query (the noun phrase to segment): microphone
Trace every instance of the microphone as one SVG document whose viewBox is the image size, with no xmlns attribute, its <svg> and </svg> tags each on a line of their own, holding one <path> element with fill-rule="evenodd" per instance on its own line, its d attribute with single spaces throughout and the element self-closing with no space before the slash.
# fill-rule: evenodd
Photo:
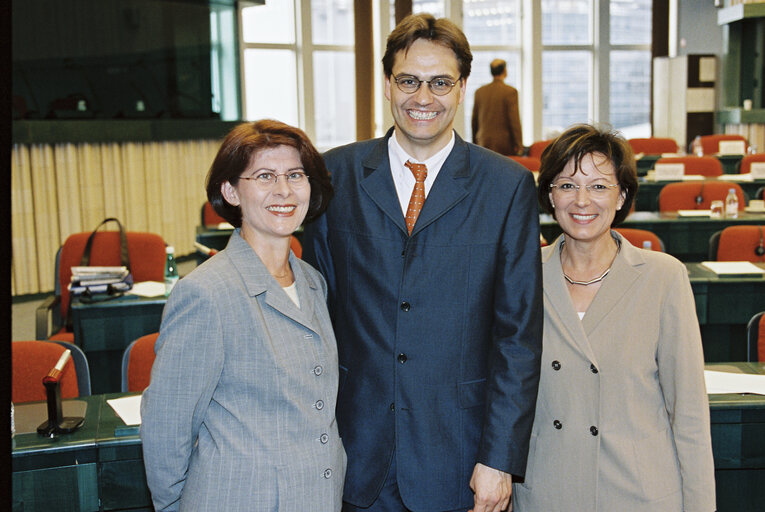
<svg viewBox="0 0 765 512">
<path fill-rule="evenodd" d="M 202 244 L 198 242 L 194 242 L 194 245 L 197 250 L 202 254 L 209 257 L 215 255 L 218 251 L 215 249 L 213 249 Z"/>
<path fill-rule="evenodd" d="M 765 253 L 765 243 L 763 234 L 763 230 L 762 226 L 758 226 L 760 235 L 759 242 L 758 246 L 756 247 L 754 251 L 757 256 L 762 257 Z"/>
<path fill-rule="evenodd" d="M 71 357 L 71 351 L 67 348 L 62 354 L 56 364 L 43 379 L 42 382 L 46 390 L 48 419 L 37 428 L 38 433 L 52 438 L 55 434 L 71 433 L 81 427 L 84 422 L 84 417 L 63 417 L 62 409 L 60 384 L 64 369 L 66 365 Z"/>
<path fill-rule="evenodd" d="M 695 198 L 695 202 L 697 206 L 702 204 L 704 200 L 703 193 L 704 183 L 702 182 L 697 196 Z"/>
</svg>

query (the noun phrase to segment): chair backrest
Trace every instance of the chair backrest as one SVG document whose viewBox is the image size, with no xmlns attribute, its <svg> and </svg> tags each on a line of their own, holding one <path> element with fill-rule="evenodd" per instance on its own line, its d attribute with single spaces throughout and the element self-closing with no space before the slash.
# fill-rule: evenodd
<svg viewBox="0 0 765 512">
<path fill-rule="evenodd" d="M 736 134 L 714 134 L 712 135 L 704 135 L 700 136 L 700 141 L 704 154 L 707 155 L 715 154 L 719 152 L 719 141 L 743 141 L 745 144 L 745 148 L 749 146 L 746 137 Z"/>
<path fill-rule="evenodd" d="M 759 225 L 741 225 L 737 226 L 730 226 L 713 234 L 710 238 L 709 245 L 709 259 L 719 261 L 748 261 L 756 263 L 765 262 L 765 226 Z"/>
<path fill-rule="evenodd" d="M 90 378 L 87 360 L 81 349 L 75 345 L 66 342 L 54 341 L 12 341 L 12 399 L 15 403 L 46 400 L 46 391 L 41 381 L 55 365 L 63 352 L 68 348 L 71 352 L 71 359 L 64 368 L 61 380 L 61 398 L 73 398 L 90 395 Z"/>
<path fill-rule="evenodd" d="M 216 212 L 213 207 L 209 201 L 208 201 L 203 204 L 201 212 L 201 222 L 202 226 L 207 227 L 216 227 L 222 223 L 228 222 Z"/>
<path fill-rule="evenodd" d="M 539 170 L 541 163 L 540 159 L 537 157 L 526 156 L 522 156 L 506 155 L 511 159 L 515 161 L 530 171 L 535 172 Z"/>
<path fill-rule="evenodd" d="M 652 138 L 637 138 L 629 139 L 628 141 L 635 154 L 641 153 L 648 154 L 677 153 L 678 149 L 678 145 L 674 139 L 670 138 L 650 137 Z"/>
<path fill-rule="evenodd" d="M 669 183 L 663 187 L 659 195 L 659 211 L 675 211 L 683 209 L 709 209 L 712 200 L 724 200 L 731 188 L 735 189 L 739 202 L 739 206 L 741 210 L 746 203 L 742 188 L 737 183 L 714 181 L 692 181 L 686 182 Z M 696 202 L 699 197 L 701 202 Z"/>
<path fill-rule="evenodd" d="M 719 160 L 712 156 L 684 156 L 680 157 L 665 157 L 657 159 L 656 164 L 671 163 L 682 163 L 685 168 L 685 174 L 692 175 L 700 175 L 708 177 L 716 177 L 723 174 L 722 166 Z"/>
<path fill-rule="evenodd" d="M 751 164 L 754 162 L 765 162 L 765 153 L 758 153 L 754 154 L 748 154 L 743 157 L 739 165 L 739 173 L 744 174 L 748 174 L 751 170 Z"/>
<path fill-rule="evenodd" d="M 666 252 L 663 241 L 654 233 L 648 230 L 629 228 L 613 228 L 633 245 L 639 248 L 643 248 L 644 242 L 647 241 L 651 243 L 651 250 L 661 252 Z"/>
<path fill-rule="evenodd" d="M 537 158 L 541 158 L 541 156 L 545 148 L 553 142 L 553 139 L 548 139 L 550 140 L 537 141 L 532 144 L 529 149 L 528 156 Z"/>
<path fill-rule="evenodd" d="M 134 282 L 149 281 L 163 281 L 165 260 L 166 256 L 164 240 L 158 234 L 138 232 L 126 232 L 131 270 Z M 87 240 L 91 233 L 77 233 L 69 236 L 62 246 L 58 266 L 58 281 L 61 297 L 60 311 L 62 318 L 66 317 L 69 304 L 69 292 L 67 288 L 72 275 L 71 267 L 80 265 Z M 99 231 L 94 236 L 91 249 L 90 266 L 116 266 L 121 265 L 119 231 Z"/>
<path fill-rule="evenodd" d="M 748 323 L 747 328 L 747 360 L 751 362 L 760 362 L 765 361 L 765 312 L 759 312 L 752 317 Z"/>
<path fill-rule="evenodd" d="M 296 236 L 292 235 L 291 238 L 290 248 L 298 258 L 302 258 L 302 245 L 300 241 Z"/>
<path fill-rule="evenodd" d="M 155 343 L 158 337 L 159 333 L 152 333 L 143 336 L 133 341 L 123 352 L 121 382 L 121 391 L 126 392 L 143 391 L 149 386 L 152 366 L 155 359 Z"/>
</svg>

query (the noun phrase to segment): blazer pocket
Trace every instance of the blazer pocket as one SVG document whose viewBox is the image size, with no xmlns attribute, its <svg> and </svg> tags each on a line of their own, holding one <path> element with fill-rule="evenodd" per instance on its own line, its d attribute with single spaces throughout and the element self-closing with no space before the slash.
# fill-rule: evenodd
<svg viewBox="0 0 765 512">
<path fill-rule="evenodd" d="M 668 428 L 633 443 L 637 464 L 637 468 L 644 495 L 648 501 L 652 501 L 667 497 L 682 490 L 679 465 L 673 440 L 671 430 Z"/>
<path fill-rule="evenodd" d="M 462 408 L 470 408 L 480 406 L 485 403 L 486 395 L 486 378 L 464 382 L 458 384 L 458 394 L 459 406 Z"/>
</svg>

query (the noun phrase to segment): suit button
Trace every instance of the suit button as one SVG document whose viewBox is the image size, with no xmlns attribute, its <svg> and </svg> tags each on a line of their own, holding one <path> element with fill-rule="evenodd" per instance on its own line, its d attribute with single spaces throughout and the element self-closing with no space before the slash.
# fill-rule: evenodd
<svg viewBox="0 0 765 512">
<path fill-rule="evenodd" d="M 324 471 L 323 475 L 325 479 L 327 479 L 331 478 L 332 474 L 332 470 L 328 468 Z"/>
<path fill-rule="evenodd" d="M 323 369 L 322 366 L 318 365 L 313 369 L 313 373 L 317 376 L 319 376 L 323 373 Z"/>
<path fill-rule="evenodd" d="M 598 373 L 598 369 L 593 365 L 595 364 L 591 364 L 590 367 L 590 369 L 593 374 L 597 374 Z"/>
<path fill-rule="evenodd" d="M 551 365 L 554 370 L 557 371 L 561 368 L 561 365 L 559 361 L 556 360 L 552 362 L 552 365 Z"/>
<path fill-rule="evenodd" d="M 597 436 L 598 434 L 598 430 L 596 426 L 591 426 L 590 428 L 590 432 L 593 436 Z"/>
<path fill-rule="evenodd" d="M 395 406 L 394 403 L 391 403 L 389 407 L 391 411 L 394 411 L 395 410 Z"/>
<path fill-rule="evenodd" d="M 411 304 L 405 301 L 401 303 L 400 307 L 402 311 L 407 312 L 411 309 Z"/>
<path fill-rule="evenodd" d="M 324 407 L 324 403 L 322 400 L 318 400 L 315 402 L 315 406 L 317 410 L 322 410 Z"/>
<path fill-rule="evenodd" d="M 327 434 L 326 433 L 324 433 L 322 434 L 321 435 L 319 439 L 322 444 L 327 444 L 329 438 Z"/>
<path fill-rule="evenodd" d="M 399 362 L 402 364 L 404 364 L 408 359 L 406 355 L 407 354 L 401 353 L 397 356 L 398 363 Z"/>
<path fill-rule="evenodd" d="M 562 429 L 562 423 L 558 420 L 557 419 L 553 421 L 554 428 L 558 429 L 558 430 Z"/>
</svg>

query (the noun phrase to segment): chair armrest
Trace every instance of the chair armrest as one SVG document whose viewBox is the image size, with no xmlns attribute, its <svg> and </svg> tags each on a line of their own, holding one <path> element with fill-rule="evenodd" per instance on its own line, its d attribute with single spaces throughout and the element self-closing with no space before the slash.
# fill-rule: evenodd
<svg viewBox="0 0 765 512">
<path fill-rule="evenodd" d="M 54 295 L 45 299 L 43 303 L 37 308 L 35 313 L 36 335 L 36 340 L 47 340 L 50 336 L 61 325 L 57 325 L 57 319 L 60 323 L 60 315 L 54 315 L 60 305 L 60 296 Z M 53 325 L 49 331 L 49 317 Z"/>
</svg>

